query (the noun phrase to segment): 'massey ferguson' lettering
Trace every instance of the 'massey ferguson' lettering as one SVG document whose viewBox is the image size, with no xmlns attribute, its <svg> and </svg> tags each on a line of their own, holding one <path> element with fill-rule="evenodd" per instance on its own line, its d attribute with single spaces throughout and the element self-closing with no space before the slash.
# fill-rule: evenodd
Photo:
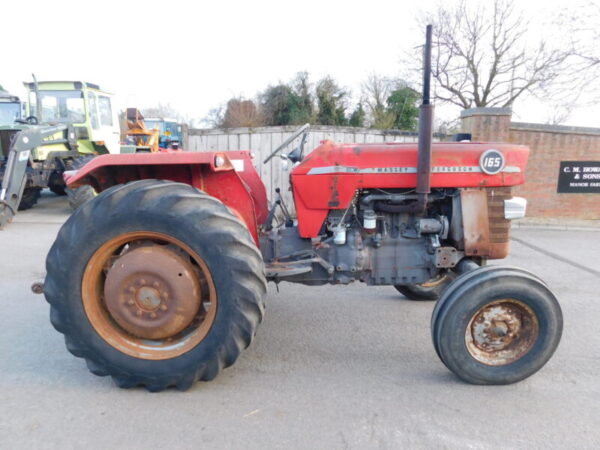
<svg viewBox="0 0 600 450">
<path fill-rule="evenodd" d="M 377 174 L 381 173 L 400 174 L 417 174 L 417 167 L 385 167 L 363 168 L 348 166 L 325 166 L 323 167 L 313 167 L 308 171 L 308 175 L 319 175 L 336 173 L 359 174 Z M 477 166 L 434 166 L 431 173 L 438 174 L 450 174 L 454 173 L 458 174 L 467 173 L 481 173 L 482 169 Z M 521 169 L 517 166 L 506 166 L 500 171 L 507 173 L 520 173 Z"/>
</svg>

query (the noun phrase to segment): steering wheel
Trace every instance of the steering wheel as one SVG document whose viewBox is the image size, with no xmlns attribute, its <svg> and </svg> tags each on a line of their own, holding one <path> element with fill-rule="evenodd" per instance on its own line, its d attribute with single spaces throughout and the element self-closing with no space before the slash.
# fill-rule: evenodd
<svg viewBox="0 0 600 450">
<path fill-rule="evenodd" d="M 295 132 L 293 133 L 291 137 L 287 139 L 268 156 L 262 163 L 266 163 L 271 160 L 274 156 L 287 146 L 302 134 L 304 134 L 303 139 L 302 137 L 300 152 L 302 153 L 303 148 L 306 141 L 306 136 L 311 125 L 307 123 Z"/>
<path fill-rule="evenodd" d="M 29 116 L 24 119 L 18 119 L 14 121 L 17 123 L 34 125 L 38 125 L 40 123 L 39 122 L 36 116 Z"/>
</svg>

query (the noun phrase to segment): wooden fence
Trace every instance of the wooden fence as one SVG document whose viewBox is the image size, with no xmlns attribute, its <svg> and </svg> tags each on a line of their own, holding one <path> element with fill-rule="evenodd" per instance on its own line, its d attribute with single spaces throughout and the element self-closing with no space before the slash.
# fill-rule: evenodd
<svg viewBox="0 0 600 450">
<path fill-rule="evenodd" d="M 250 150 L 254 157 L 253 161 L 266 187 L 269 200 L 273 200 L 275 187 L 280 187 L 285 202 L 293 211 L 293 201 L 289 181 L 289 173 L 291 169 L 291 163 L 278 157 L 274 158 L 267 164 L 263 164 L 263 160 L 274 150 L 293 134 L 299 127 L 291 126 L 277 127 L 243 128 L 227 129 L 189 129 L 184 149 L 192 151 L 211 151 Z M 417 133 L 395 130 L 380 130 L 346 127 L 334 127 L 316 126 L 311 128 L 305 147 L 305 155 L 317 147 L 322 139 L 342 143 L 417 142 Z M 283 152 L 289 152 L 299 144 L 298 139 L 287 147 Z"/>
</svg>

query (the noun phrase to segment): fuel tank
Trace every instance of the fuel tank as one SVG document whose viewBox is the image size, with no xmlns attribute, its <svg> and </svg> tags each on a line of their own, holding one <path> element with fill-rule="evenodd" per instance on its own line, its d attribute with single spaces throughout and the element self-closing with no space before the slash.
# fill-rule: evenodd
<svg viewBox="0 0 600 450">
<path fill-rule="evenodd" d="M 417 143 L 337 144 L 330 141 L 322 141 L 320 146 L 311 152 L 291 173 L 291 177 L 301 237 L 316 237 L 330 209 L 346 209 L 358 189 L 380 188 L 384 189 L 416 187 L 417 171 Z M 431 188 L 497 187 L 523 184 L 529 151 L 528 147 L 503 143 L 488 143 L 472 142 L 466 143 L 445 142 L 433 144 Z"/>
</svg>

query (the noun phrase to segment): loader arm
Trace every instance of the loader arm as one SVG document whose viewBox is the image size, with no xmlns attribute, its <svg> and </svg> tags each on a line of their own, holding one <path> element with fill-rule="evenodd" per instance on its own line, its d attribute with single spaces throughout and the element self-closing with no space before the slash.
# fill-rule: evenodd
<svg viewBox="0 0 600 450">
<path fill-rule="evenodd" d="M 66 125 L 34 127 L 21 131 L 15 135 L 10 147 L 7 158 L 6 168 L 0 190 L 0 230 L 9 222 L 16 213 L 24 191 L 26 182 L 26 171 L 32 150 L 40 146 L 58 144 L 64 143 L 70 146 L 76 146 L 75 135 L 73 131 Z M 48 140 L 48 138 L 62 132 L 66 132 L 66 137 Z"/>
</svg>

